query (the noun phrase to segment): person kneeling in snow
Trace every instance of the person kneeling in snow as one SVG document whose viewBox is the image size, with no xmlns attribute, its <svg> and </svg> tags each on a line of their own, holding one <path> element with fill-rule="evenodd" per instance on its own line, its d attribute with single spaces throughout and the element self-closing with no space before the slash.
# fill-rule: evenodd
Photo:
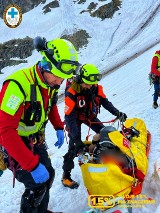
<svg viewBox="0 0 160 213">
<path fill-rule="evenodd" d="M 76 68 L 81 65 L 78 62 L 78 54 L 71 42 L 63 39 L 55 39 L 48 42 L 44 39 L 37 37 L 34 41 L 36 49 L 43 55 L 43 59 L 33 66 L 29 68 L 23 69 L 16 72 L 9 76 L 5 81 L 2 88 L 0 96 L 0 103 L 1 107 L 0 112 L 0 144 L 7 150 L 9 157 L 9 164 L 8 168 L 12 170 L 14 175 L 17 180 L 25 185 L 25 191 L 22 196 L 20 211 L 22 213 L 46 213 L 51 211 L 47 210 L 49 199 L 49 191 L 55 176 L 55 172 L 51 164 L 51 161 L 47 152 L 47 147 L 45 143 L 45 129 L 48 118 L 56 131 L 58 140 L 55 144 L 59 149 L 64 141 L 64 133 L 63 131 L 64 125 L 60 117 L 57 106 L 58 93 L 58 89 L 64 79 L 71 78 Z"/>
<path fill-rule="evenodd" d="M 97 116 L 100 112 L 101 105 L 107 110 L 114 115 L 118 117 L 121 121 L 125 121 L 127 117 L 126 113 L 119 112 L 119 110 L 114 107 L 112 103 L 108 101 L 103 91 L 103 87 L 100 85 L 98 85 L 98 81 L 102 78 L 98 71 L 97 67 L 91 64 L 84 64 L 81 68 L 73 83 L 66 89 L 65 98 L 65 120 L 66 126 L 68 130 L 69 142 L 69 151 L 65 154 L 64 158 L 63 171 L 62 184 L 67 187 L 74 189 L 79 187 L 78 183 L 71 178 L 71 171 L 74 167 L 74 159 L 82 148 L 83 148 L 83 144 L 81 140 L 81 127 L 82 123 L 88 126 L 90 125 L 90 122 L 100 122 Z M 101 123 L 98 124 L 91 124 L 91 129 L 97 133 L 105 126 Z"/>
</svg>

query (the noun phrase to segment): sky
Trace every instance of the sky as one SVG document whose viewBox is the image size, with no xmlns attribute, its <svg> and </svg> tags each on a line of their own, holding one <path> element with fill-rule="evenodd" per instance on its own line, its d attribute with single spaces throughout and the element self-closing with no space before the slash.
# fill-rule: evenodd
<svg viewBox="0 0 160 213">
<path fill-rule="evenodd" d="M 152 58 L 156 50 L 159 49 L 159 31 L 158 27 L 159 23 L 160 13 L 159 9 L 160 1 L 148 0 L 144 1 L 123 0 L 121 9 L 110 19 L 102 21 L 100 19 L 90 17 L 87 13 L 80 15 L 79 12 L 87 6 L 90 1 L 88 1 L 84 4 L 80 5 L 68 0 L 60 1 L 60 7 L 45 15 L 41 11 L 42 5 L 40 5 L 24 15 L 21 25 L 15 29 L 10 29 L 4 24 L 2 18 L 0 21 L 1 32 L 3 32 L 0 36 L 0 43 L 15 38 L 22 38 L 28 35 L 33 38 L 38 35 L 45 36 L 48 40 L 54 37 L 58 37 L 65 31 L 70 33 L 78 28 L 86 29 L 91 36 L 88 46 L 81 49 L 79 53 L 81 63 L 93 63 L 103 72 L 111 69 L 117 65 L 117 68 L 112 72 L 106 75 L 100 82 L 104 89 L 106 95 L 116 108 L 127 114 L 128 118 L 138 117 L 144 120 L 148 129 L 152 135 L 151 146 L 149 156 L 149 166 L 147 174 L 144 181 L 142 194 L 146 194 L 147 197 L 155 200 L 157 204 L 151 205 L 147 205 L 139 209 L 133 209 L 133 213 L 160 213 L 160 182 L 156 182 L 154 176 L 154 164 L 160 156 L 160 148 L 159 144 L 160 138 L 160 108 L 152 109 L 153 95 L 153 87 L 150 89 L 148 78 Z M 46 129 L 46 141 L 49 147 L 48 151 L 50 155 L 53 167 L 55 168 L 56 174 L 54 182 L 50 192 L 50 196 L 49 209 L 53 211 L 61 211 L 65 213 L 82 213 L 87 207 L 87 200 L 88 194 L 84 186 L 80 168 L 77 159 L 75 159 L 75 167 L 72 173 L 72 178 L 81 184 L 77 190 L 73 190 L 63 187 L 61 183 L 62 172 L 63 156 L 67 150 L 67 145 L 66 141 L 60 150 L 53 146 L 57 139 L 56 133 L 49 122 Z M 12 173 L 7 169 L 0 179 L 0 213 L 17 213 L 19 210 L 20 199 L 25 187 L 17 181 L 14 190 L 12 187 Z M 32 56 L 28 58 L 28 64 L 22 64 L 12 67 L 6 67 L 1 71 L 5 73 L 0 76 L 0 86 L 6 77 L 13 72 L 23 67 L 30 66 L 42 57 L 34 50 Z M 101 113 L 98 117 L 103 121 L 107 121 L 115 117 L 107 111 L 101 108 Z M 63 101 L 57 105 L 61 116 L 64 120 L 64 102 Z M 82 128 L 82 139 L 85 139 L 88 129 L 85 125 Z M 61 92 L 64 90 L 64 85 L 62 85 Z M 27 22 L 31 27 L 26 27 Z M 29 17 L 35 16 L 32 20 Z"/>
</svg>

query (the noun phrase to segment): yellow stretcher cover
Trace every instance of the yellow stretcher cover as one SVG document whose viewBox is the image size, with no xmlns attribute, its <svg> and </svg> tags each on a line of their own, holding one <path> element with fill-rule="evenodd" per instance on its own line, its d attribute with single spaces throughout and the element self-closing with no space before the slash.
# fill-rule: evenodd
<svg viewBox="0 0 160 213">
<path fill-rule="evenodd" d="M 109 194 L 113 195 L 119 192 L 116 196 L 121 196 L 128 195 L 131 191 L 131 186 L 133 182 L 133 177 L 123 173 L 119 166 L 113 163 L 97 164 L 89 163 L 81 165 L 81 169 L 85 187 L 87 188 L 90 194 L 95 195 L 109 195 Z M 128 128 L 132 126 L 136 129 L 140 131 L 140 137 L 134 137 L 130 142 L 118 131 L 116 131 L 109 133 L 109 137 L 114 144 L 120 148 L 122 152 L 123 152 L 127 155 L 135 160 L 138 169 L 145 175 L 147 171 L 148 166 L 148 162 L 146 154 L 147 138 L 147 130 L 145 124 L 142 120 L 137 118 L 133 118 L 126 121 L 124 125 Z"/>
<path fill-rule="evenodd" d="M 130 176 L 123 173 L 120 168 L 116 165 L 111 163 L 106 165 L 107 164 L 94 164 L 89 163 L 81 165 L 81 168 L 84 184 L 88 190 L 90 194 L 95 195 L 112 195 L 126 188 L 123 192 L 117 195 L 120 196 L 121 194 L 125 195 L 129 194 L 131 190 L 131 186 L 133 181 L 133 177 Z"/>
<path fill-rule="evenodd" d="M 138 118 L 134 118 L 132 119 L 127 119 L 124 125 L 128 128 L 132 126 L 140 132 L 140 133 L 139 137 L 133 137 L 131 141 L 129 141 L 118 131 L 112 132 L 108 134 L 110 139 L 114 144 L 120 148 L 122 152 L 129 156 L 131 158 L 135 160 L 138 171 L 139 169 L 145 176 L 148 168 L 148 160 L 146 155 L 147 141 L 147 130 L 144 121 Z"/>
</svg>

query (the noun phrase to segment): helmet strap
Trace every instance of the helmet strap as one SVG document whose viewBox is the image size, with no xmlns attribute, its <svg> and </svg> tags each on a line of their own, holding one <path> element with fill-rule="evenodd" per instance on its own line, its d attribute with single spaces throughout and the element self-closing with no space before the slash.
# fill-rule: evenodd
<svg viewBox="0 0 160 213">
<path fill-rule="evenodd" d="M 58 64 L 58 62 L 54 59 L 53 54 L 52 54 L 48 51 L 49 49 L 46 51 L 45 50 L 45 54 L 48 59 L 55 65 L 56 68 Z"/>
</svg>

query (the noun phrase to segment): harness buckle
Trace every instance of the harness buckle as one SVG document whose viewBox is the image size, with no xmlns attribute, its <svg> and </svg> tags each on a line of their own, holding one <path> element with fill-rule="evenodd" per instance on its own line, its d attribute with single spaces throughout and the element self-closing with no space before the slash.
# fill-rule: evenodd
<svg viewBox="0 0 160 213">
<path fill-rule="evenodd" d="M 81 108 L 85 106 L 85 100 L 79 100 L 79 107 Z"/>
<path fill-rule="evenodd" d="M 34 145 L 37 143 L 37 138 L 33 138 L 32 141 Z"/>
</svg>

